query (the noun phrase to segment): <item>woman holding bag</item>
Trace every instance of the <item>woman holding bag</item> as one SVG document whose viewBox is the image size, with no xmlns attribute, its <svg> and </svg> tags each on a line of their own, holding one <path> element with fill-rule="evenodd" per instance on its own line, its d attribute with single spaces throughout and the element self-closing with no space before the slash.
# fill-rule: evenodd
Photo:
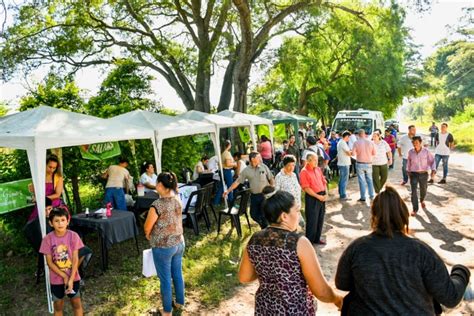
<svg viewBox="0 0 474 316">
<path fill-rule="evenodd" d="M 158 175 L 156 189 L 160 197 L 151 205 L 144 227 L 146 237 L 150 242 L 152 249 L 154 263 L 160 280 L 160 289 L 163 306 L 162 315 L 171 315 L 173 305 L 178 308 L 184 305 L 184 280 L 182 274 L 182 259 L 184 251 L 184 242 L 182 222 L 182 206 L 177 194 L 177 179 L 175 174 L 171 172 L 164 172 Z M 172 282 L 174 286 L 176 298 L 176 303 L 172 299 Z"/>
</svg>

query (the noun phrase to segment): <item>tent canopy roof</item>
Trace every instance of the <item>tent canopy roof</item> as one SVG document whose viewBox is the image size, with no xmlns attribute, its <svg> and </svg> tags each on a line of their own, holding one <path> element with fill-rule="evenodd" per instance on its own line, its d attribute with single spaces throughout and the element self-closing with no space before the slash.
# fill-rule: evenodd
<svg viewBox="0 0 474 316">
<path fill-rule="evenodd" d="M 154 136 L 153 131 L 146 129 L 141 129 L 137 126 L 123 123 L 112 122 L 108 120 L 55 108 L 47 106 L 41 106 L 33 109 L 13 114 L 0 118 L 0 146 L 21 149 L 32 149 L 35 145 L 45 149 L 103 142 L 133 139 L 150 139 Z"/>
<path fill-rule="evenodd" d="M 263 112 L 258 115 L 259 116 L 273 121 L 274 124 L 285 123 L 296 123 L 294 122 L 300 123 L 311 122 L 316 123 L 317 121 L 316 119 L 296 114 L 293 114 L 278 110 L 268 110 L 270 111 Z"/>
<path fill-rule="evenodd" d="M 124 123 L 126 122 L 135 125 L 154 130 L 159 138 L 163 139 L 204 133 L 211 133 L 215 132 L 215 127 L 213 124 L 206 122 L 198 122 L 177 116 L 173 116 L 141 110 L 136 110 L 120 115 L 116 116 L 110 119 L 111 121 L 116 122 Z"/>
<path fill-rule="evenodd" d="M 217 114 L 222 116 L 229 117 L 235 119 L 250 121 L 253 125 L 273 125 L 273 124 L 272 120 L 262 117 L 255 115 L 248 114 L 230 110 L 225 110 L 218 113 Z"/>
<path fill-rule="evenodd" d="M 231 118 L 220 115 L 206 113 L 198 111 L 192 110 L 184 113 L 178 116 L 179 117 L 185 118 L 196 121 L 205 121 L 213 124 L 219 128 L 238 127 L 246 126 L 250 126 L 250 121 L 244 120 L 237 118 Z"/>
</svg>

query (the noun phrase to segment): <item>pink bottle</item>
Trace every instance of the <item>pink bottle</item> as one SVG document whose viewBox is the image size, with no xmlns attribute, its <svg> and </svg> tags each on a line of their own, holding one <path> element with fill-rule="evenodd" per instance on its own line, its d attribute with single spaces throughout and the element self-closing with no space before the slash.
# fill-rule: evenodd
<svg viewBox="0 0 474 316">
<path fill-rule="evenodd" d="M 112 215 L 111 211 L 112 207 L 112 205 L 110 202 L 106 204 L 106 215 L 107 217 L 111 217 Z"/>
</svg>

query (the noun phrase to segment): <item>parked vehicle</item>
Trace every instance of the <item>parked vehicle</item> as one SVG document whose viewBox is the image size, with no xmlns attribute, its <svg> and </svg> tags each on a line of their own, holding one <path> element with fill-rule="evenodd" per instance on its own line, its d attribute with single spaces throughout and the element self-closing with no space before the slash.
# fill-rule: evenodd
<svg viewBox="0 0 474 316">
<path fill-rule="evenodd" d="M 384 130 L 384 123 L 383 116 L 382 112 L 378 111 L 373 111 L 361 109 L 356 110 L 349 110 L 339 111 L 336 116 L 333 122 L 332 126 L 332 130 L 339 132 L 343 132 L 345 130 L 351 130 L 356 131 L 360 129 L 364 129 L 369 138 L 376 129 Z"/>
</svg>

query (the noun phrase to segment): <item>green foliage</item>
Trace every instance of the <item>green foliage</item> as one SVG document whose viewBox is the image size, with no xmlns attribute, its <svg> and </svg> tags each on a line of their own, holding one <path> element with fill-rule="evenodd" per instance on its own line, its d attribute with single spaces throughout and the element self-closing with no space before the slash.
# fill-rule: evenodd
<svg viewBox="0 0 474 316">
<path fill-rule="evenodd" d="M 458 22 L 457 31 L 458 39 L 451 41 L 444 40 L 440 43 L 438 48 L 435 53 L 426 60 L 424 64 L 424 80 L 430 86 L 426 94 L 438 96 L 433 112 L 433 118 L 446 120 L 460 113 L 463 113 L 470 105 L 474 104 L 474 49 L 472 19 L 471 10 L 466 11 L 466 16 Z"/>
<path fill-rule="evenodd" d="M 164 139 L 162 149 L 163 154 L 162 159 L 162 171 L 173 171 L 181 181 L 185 180 L 180 178 L 182 169 L 186 167 L 193 170 L 195 165 L 204 154 L 210 156 L 214 155 L 214 153 L 211 140 L 203 144 L 193 142 L 193 136 L 185 136 L 169 139 Z"/>
<path fill-rule="evenodd" d="M 345 109 L 364 108 L 384 111 L 385 116 L 391 116 L 400 103 L 407 90 L 404 65 L 408 48 L 406 43 L 407 33 L 403 26 L 403 11 L 395 5 L 387 8 L 368 4 L 352 3 L 364 11 L 371 27 L 356 21 L 352 14 L 341 11 L 314 14 L 304 30 L 300 32 L 301 36 L 287 37 L 277 52 L 278 61 L 271 69 L 263 82 L 252 91 L 251 98 L 252 108 L 263 109 L 269 106 L 293 112 L 297 111 L 304 114 L 312 114 L 319 118 L 328 119 L 335 115 L 339 110 Z"/>
<path fill-rule="evenodd" d="M 0 101 L 0 117 L 5 116 L 7 114 L 8 110 L 8 109 L 5 103 L 4 103 Z"/>
<path fill-rule="evenodd" d="M 84 102 L 80 94 L 80 90 L 75 83 L 72 77 L 67 76 L 63 78 L 53 70 L 46 77 L 43 82 L 38 85 L 35 91 L 31 91 L 20 99 L 20 111 L 22 111 L 44 105 L 67 110 L 77 112 L 84 112 Z"/>
<path fill-rule="evenodd" d="M 127 58 L 126 60 L 120 60 L 115 62 L 116 67 L 111 71 L 103 82 L 97 96 L 92 97 L 87 104 L 87 113 L 92 115 L 106 118 L 129 112 L 138 109 L 153 111 L 160 110 L 157 102 L 150 99 L 147 97 L 153 94 L 151 87 L 151 82 L 154 78 L 143 71 L 137 64 Z"/>
<path fill-rule="evenodd" d="M 473 122 L 474 120 L 474 105 L 468 105 L 464 111 L 459 113 L 452 118 L 451 122 L 455 124 L 460 124 L 464 123 Z"/>
</svg>

